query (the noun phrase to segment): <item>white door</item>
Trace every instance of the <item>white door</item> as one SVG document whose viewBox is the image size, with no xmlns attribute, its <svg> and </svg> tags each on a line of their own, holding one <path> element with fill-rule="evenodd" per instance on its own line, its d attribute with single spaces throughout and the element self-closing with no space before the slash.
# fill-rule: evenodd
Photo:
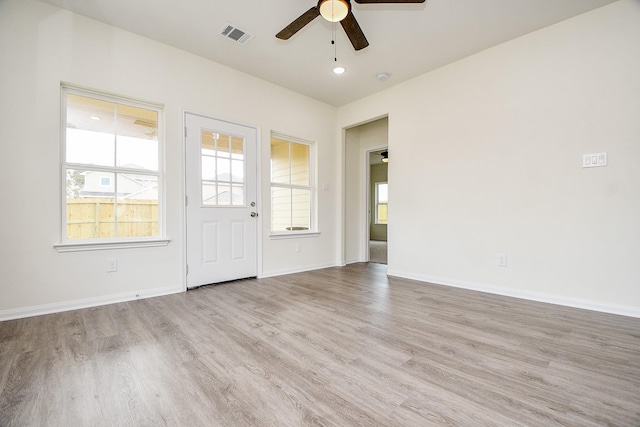
<svg viewBox="0 0 640 427">
<path fill-rule="evenodd" d="M 203 285 L 257 276 L 257 130 L 251 127 L 186 113 L 186 214 L 187 288 L 193 288 Z"/>
</svg>

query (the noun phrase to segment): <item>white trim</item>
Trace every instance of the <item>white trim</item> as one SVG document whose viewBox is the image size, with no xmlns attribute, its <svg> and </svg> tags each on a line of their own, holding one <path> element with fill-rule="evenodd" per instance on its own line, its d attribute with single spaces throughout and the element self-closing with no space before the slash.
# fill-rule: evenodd
<svg viewBox="0 0 640 427">
<path fill-rule="evenodd" d="M 189 110 L 183 109 L 182 112 L 182 125 L 181 129 L 182 139 L 182 148 L 181 152 L 182 160 L 182 173 L 180 173 L 181 184 L 180 189 L 180 198 L 181 204 L 180 215 L 180 219 L 182 226 L 182 270 L 183 290 L 187 291 L 187 277 L 188 273 L 187 250 L 187 185 L 186 180 L 187 168 L 186 164 L 187 150 L 187 114 L 191 114 Z"/>
<path fill-rule="evenodd" d="M 302 238 L 318 237 L 322 233 L 318 232 L 307 232 L 305 231 L 301 232 L 293 231 L 286 234 L 275 233 L 269 234 L 269 238 L 273 240 L 283 239 Z"/>
<path fill-rule="evenodd" d="M 622 305 L 609 303 L 550 294 L 521 290 L 516 290 L 479 283 L 468 282 L 452 279 L 435 277 L 404 272 L 388 268 L 387 273 L 390 276 L 394 276 L 434 284 L 476 291 L 527 300 L 575 308 L 588 310 L 637 318 L 640 318 L 640 307 Z"/>
<path fill-rule="evenodd" d="M 297 267 L 283 269 L 264 272 L 264 274 L 259 278 L 266 278 L 298 273 L 323 269 L 326 268 L 338 267 L 342 267 L 343 265 L 336 263 L 322 263 L 324 264 L 319 264 L 303 266 L 295 266 Z"/>
<path fill-rule="evenodd" d="M 149 100 L 119 93 L 100 90 L 94 88 L 65 81 L 60 82 L 61 87 L 67 88 L 77 92 L 83 93 L 82 92 L 91 94 L 92 97 L 107 101 L 113 101 L 113 98 L 120 98 L 132 103 L 137 104 L 136 106 L 144 108 L 151 106 L 160 109 L 165 109 L 165 104 L 163 103 Z"/>
<path fill-rule="evenodd" d="M 102 250 L 121 249 L 140 248 L 166 246 L 171 242 L 167 239 L 154 239 L 152 240 L 139 240 L 119 241 L 101 242 L 79 243 L 63 243 L 54 245 L 54 247 L 59 253 L 83 251 Z"/>
<path fill-rule="evenodd" d="M 4 321 L 48 314 L 56 313 L 99 306 L 161 296 L 184 292 L 182 285 L 162 288 L 152 289 L 141 291 L 134 291 L 120 294 L 54 303 L 15 309 L 4 310 L 0 311 L 0 321 Z"/>
<path fill-rule="evenodd" d="M 263 263 L 262 252 L 263 254 L 263 218 L 264 218 L 262 206 L 263 198 L 263 189 L 262 185 L 263 181 L 262 172 L 262 129 L 260 125 L 255 125 L 256 133 L 256 169 L 256 210 L 254 210 L 258 213 L 257 222 L 257 276 L 258 278 L 262 277 Z"/>
</svg>

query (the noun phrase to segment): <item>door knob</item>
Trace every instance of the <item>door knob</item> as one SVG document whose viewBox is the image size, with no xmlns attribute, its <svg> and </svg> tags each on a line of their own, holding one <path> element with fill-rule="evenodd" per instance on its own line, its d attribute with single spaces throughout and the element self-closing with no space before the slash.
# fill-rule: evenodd
<svg viewBox="0 0 640 427">
<path fill-rule="evenodd" d="M 259 214 L 255 212 L 251 212 L 251 217 L 257 217 L 258 215 Z"/>
</svg>

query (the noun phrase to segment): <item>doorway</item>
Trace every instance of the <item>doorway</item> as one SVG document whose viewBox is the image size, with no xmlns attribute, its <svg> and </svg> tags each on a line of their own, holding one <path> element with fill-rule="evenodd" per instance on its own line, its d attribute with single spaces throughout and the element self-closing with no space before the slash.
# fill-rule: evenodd
<svg viewBox="0 0 640 427">
<path fill-rule="evenodd" d="M 371 204 L 375 201 L 375 185 L 371 184 L 371 168 L 373 164 L 381 164 L 381 154 L 389 144 L 388 132 L 389 126 L 389 121 L 387 117 L 383 117 L 344 130 L 344 212 L 343 255 L 345 264 L 370 261 L 372 254 L 370 247 L 371 235 L 375 238 L 374 242 L 385 241 L 381 249 L 386 249 L 386 233 L 383 240 L 377 232 L 383 227 L 378 227 L 372 231 L 372 225 L 375 221 L 375 206 Z"/>
<path fill-rule="evenodd" d="M 388 148 L 368 152 L 369 177 L 367 190 L 369 195 L 368 217 L 369 229 L 368 238 L 369 262 L 383 264 L 387 264 L 388 254 L 387 239 L 388 209 L 388 198 L 389 194 L 388 179 Z"/>
<path fill-rule="evenodd" d="M 257 276 L 258 255 L 257 186 L 257 129 L 247 126 L 190 113 L 185 113 L 186 132 L 185 155 L 186 235 L 187 288 L 195 288 L 204 285 Z"/>
</svg>

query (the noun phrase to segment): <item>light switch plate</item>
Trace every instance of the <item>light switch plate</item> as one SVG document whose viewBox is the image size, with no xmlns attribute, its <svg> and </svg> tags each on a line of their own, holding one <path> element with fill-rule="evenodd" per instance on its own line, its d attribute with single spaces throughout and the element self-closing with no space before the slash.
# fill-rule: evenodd
<svg viewBox="0 0 640 427">
<path fill-rule="evenodd" d="M 582 168 L 604 167 L 607 166 L 607 152 L 601 153 L 583 154 Z"/>
<path fill-rule="evenodd" d="M 497 266 L 502 267 L 506 267 L 507 265 L 507 255 L 505 254 L 497 254 L 496 259 Z"/>
</svg>

